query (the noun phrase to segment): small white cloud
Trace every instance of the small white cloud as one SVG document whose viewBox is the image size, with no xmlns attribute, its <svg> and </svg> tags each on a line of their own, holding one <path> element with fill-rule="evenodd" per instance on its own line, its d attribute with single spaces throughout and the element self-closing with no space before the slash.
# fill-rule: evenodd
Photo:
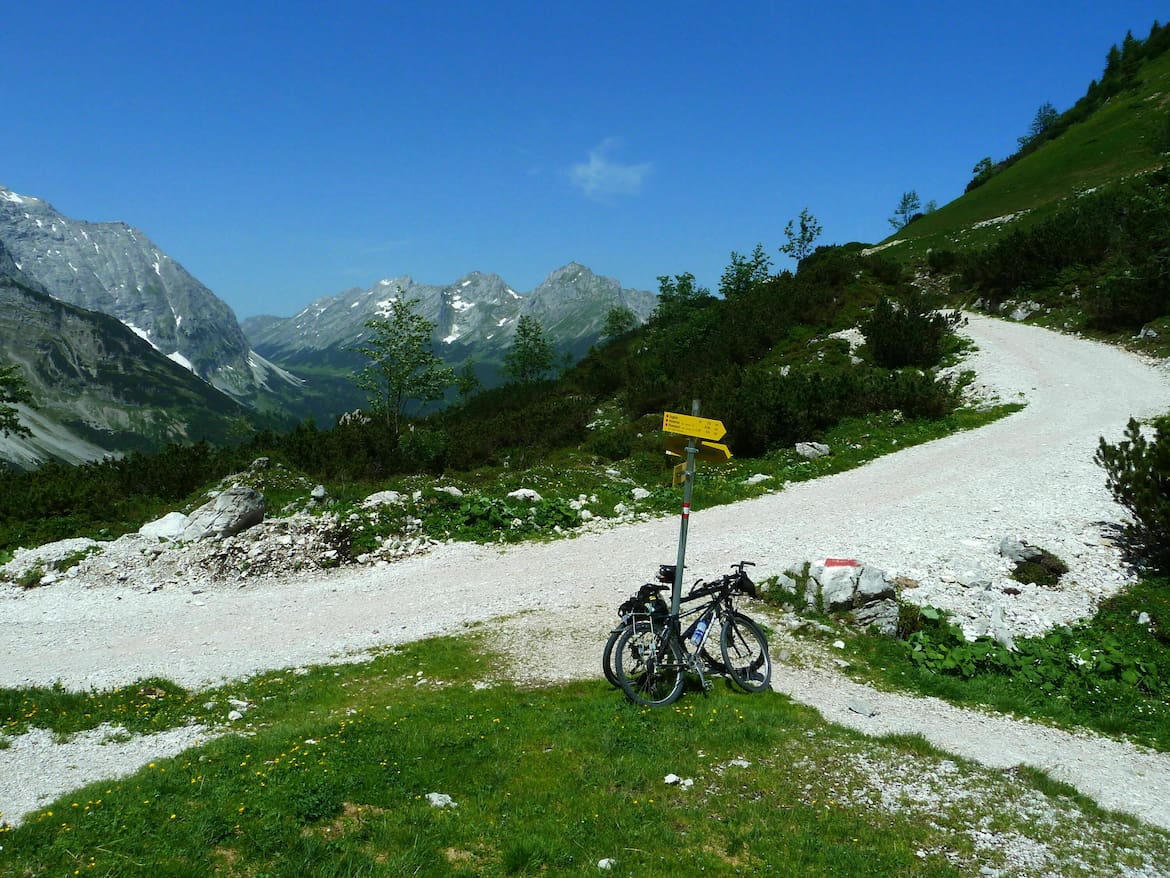
<svg viewBox="0 0 1170 878">
<path fill-rule="evenodd" d="M 643 181 L 652 170 L 651 163 L 633 164 L 623 164 L 610 158 L 609 154 L 617 145 L 617 139 L 608 138 L 590 151 L 587 161 L 574 164 L 570 170 L 570 180 L 590 199 L 602 201 L 615 196 L 635 195 L 640 192 Z"/>
</svg>

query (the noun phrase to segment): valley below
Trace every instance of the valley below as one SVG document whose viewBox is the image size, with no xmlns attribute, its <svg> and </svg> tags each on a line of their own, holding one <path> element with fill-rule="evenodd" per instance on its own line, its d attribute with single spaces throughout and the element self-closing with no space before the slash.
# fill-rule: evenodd
<svg viewBox="0 0 1170 878">
<path fill-rule="evenodd" d="M 754 560 L 758 580 L 824 556 L 856 558 L 918 584 L 904 598 L 950 610 L 973 628 L 995 611 L 1020 636 L 1089 615 L 1098 601 L 1121 588 L 1131 575 L 1109 535 L 1122 516 L 1093 457 L 1099 438 L 1118 439 L 1128 418 L 1156 415 L 1170 408 L 1170 379 L 1165 366 L 1106 345 L 1033 327 L 971 315 L 966 329 L 977 348 L 961 366 L 976 371 L 975 391 L 990 400 L 1027 403 L 1022 410 L 989 426 L 890 454 L 856 470 L 785 487 L 754 500 L 702 510 L 700 476 L 688 545 L 690 579 L 716 575 L 741 559 Z M 453 542 L 389 565 L 245 582 L 188 580 L 153 591 L 136 586 L 131 565 L 124 585 L 76 577 L 30 591 L 0 585 L 0 687 L 61 684 L 71 689 L 105 688 L 157 675 L 191 687 L 242 678 L 262 670 L 358 660 L 366 651 L 475 627 L 505 654 L 519 657 L 503 674 L 533 684 L 600 676 L 599 653 L 619 603 L 677 551 L 678 520 L 667 518 L 595 529 L 569 539 L 501 548 Z M 1093 735 L 1077 734 L 871 689 L 844 679 L 828 654 L 786 663 L 784 656 L 805 650 L 787 634 L 786 620 L 775 618 L 773 688 L 868 733 L 919 733 L 942 750 L 992 766 L 1034 765 L 1109 807 L 1170 830 L 1170 757 Z M 69 788 L 41 769 L 37 747 L 0 749 L 0 812 L 18 814 L 15 779 L 21 778 L 24 807 Z M 1058 589 L 1016 584 L 996 551 L 1003 536 L 1019 537 L 1063 557 L 1070 569 Z M 976 589 L 960 580 L 977 568 L 991 585 Z M 102 747 L 94 769 L 108 771 L 115 752 Z M 147 759 L 139 746 L 124 771 Z M 84 767 L 87 753 L 75 752 L 66 761 Z M 221 732 L 194 728 L 191 739 Z M 72 786 L 93 779 L 72 773 Z"/>
</svg>

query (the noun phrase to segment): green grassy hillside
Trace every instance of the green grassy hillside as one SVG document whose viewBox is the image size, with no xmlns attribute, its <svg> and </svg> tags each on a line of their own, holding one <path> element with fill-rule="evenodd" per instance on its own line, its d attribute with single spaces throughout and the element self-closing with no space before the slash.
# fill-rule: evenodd
<svg viewBox="0 0 1170 878">
<path fill-rule="evenodd" d="M 1170 52 L 1165 52 L 1163 29 L 1159 29 L 1146 41 L 1134 41 L 1124 52 L 1134 60 L 1118 63 L 1118 70 L 1092 86 L 1084 98 L 1058 119 L 1053 136 L 1000 163 L 1001 170 L 953 202 L 918 218 L 882 243 L 900 242 L 888 251 L 900 259 L 924 257 L 931 248 L 964 249 L 987 245 L 1011 230 L 1028 227 L 1050 216 L 1063 205 L 1087 191 L 1109 187 L 1162 166 L 1170 146 L 1167 130 L 1170 101 Z M 1106 84 L 1113 94 L 1099 94 Z M 1012 215 L 1015 220 L 995 221 Z"/>
</svg>

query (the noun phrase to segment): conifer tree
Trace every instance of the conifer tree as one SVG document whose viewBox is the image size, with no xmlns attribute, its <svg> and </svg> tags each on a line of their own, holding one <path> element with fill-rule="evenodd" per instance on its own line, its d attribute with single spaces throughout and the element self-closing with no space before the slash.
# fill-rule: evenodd
<svg viewBox="0 0 1170 878">
<path fill-rule="evenodd" d="M 17 403 L 31 404 L 32 398 L 23 376 L 15 364 L 0 365 L 0 436 L 29 436 L 31 431 L 19 421 L 19 413 L 15 407 Z"/>
<path fill-rule="evenodd" d="M 542 326 L 535 318 L 526 315 L 520 317 L 513 346 L 505 356 L 504 367 L 505 373 L 522 384 L 542 378 L 554 367 L 554 350 L 545 337 Z"/>
</svg>

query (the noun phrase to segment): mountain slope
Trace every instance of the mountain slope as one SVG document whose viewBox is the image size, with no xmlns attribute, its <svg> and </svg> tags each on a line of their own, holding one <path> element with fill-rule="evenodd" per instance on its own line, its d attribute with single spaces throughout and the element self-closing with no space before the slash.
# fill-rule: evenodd
<svg viewBox="0 0 1170 878">
<path fill-rule="evenodd" d="M 15 278 L 0 276 L 0 338 L 5 338 L 4 361 L 18 365 L 34 400 L 35 408 L 19 407 L 22 422 L 31 429 L 31 437 L 0 437 L 0 459 L 28 468 L 50 459 L 79 463 L 133 450 L 153 450 L 168 442 L 207 439 L 221 441 L 249 421 L 249 411 L 168 358 L 114 318 L 62 302 Z"/>
<path fill-rule="evenodd" d="M 55 297 L 76 306 L 116 318 L 159 351 L 227 395 L 260 409 L 273 408 L 278 402 L 265 398 L 292 391 L 299 381 L 253 356 L 231 309 L 139 231 L 123 223 L 93 223 L 68 219 L 42 199 L 18 194 L 0 186 L 0 237 L 22 275 Z"/>
<path fill-rule="evenodd" d="M 1012 230 L 1029 227 L 1052 215 L 1061 205 L 1083 193 L 1106 187 L 1163 166 L 1170 143 L 1167 134 L 1167 109 L 1170 105 L 1170 51 L 1166 51 L 1164 28 L 1154 32 L 1148 45 L 1136 40 L 1126 51 L 1134 55 L 1104 98 L 1097 92 L 1103 87 L 1095 81 L 1083 99 L 1061 116 L 1050 137 L 1001 163 L 1003 168 L 956 200 L 918 218 L 883 242 L 891 256 L 901 259 L 925 256 L 931 248 L 964 249 L 986 245 Z M 1102 84 L 1114 81 L 1103 76 Z"/>
</svg>

